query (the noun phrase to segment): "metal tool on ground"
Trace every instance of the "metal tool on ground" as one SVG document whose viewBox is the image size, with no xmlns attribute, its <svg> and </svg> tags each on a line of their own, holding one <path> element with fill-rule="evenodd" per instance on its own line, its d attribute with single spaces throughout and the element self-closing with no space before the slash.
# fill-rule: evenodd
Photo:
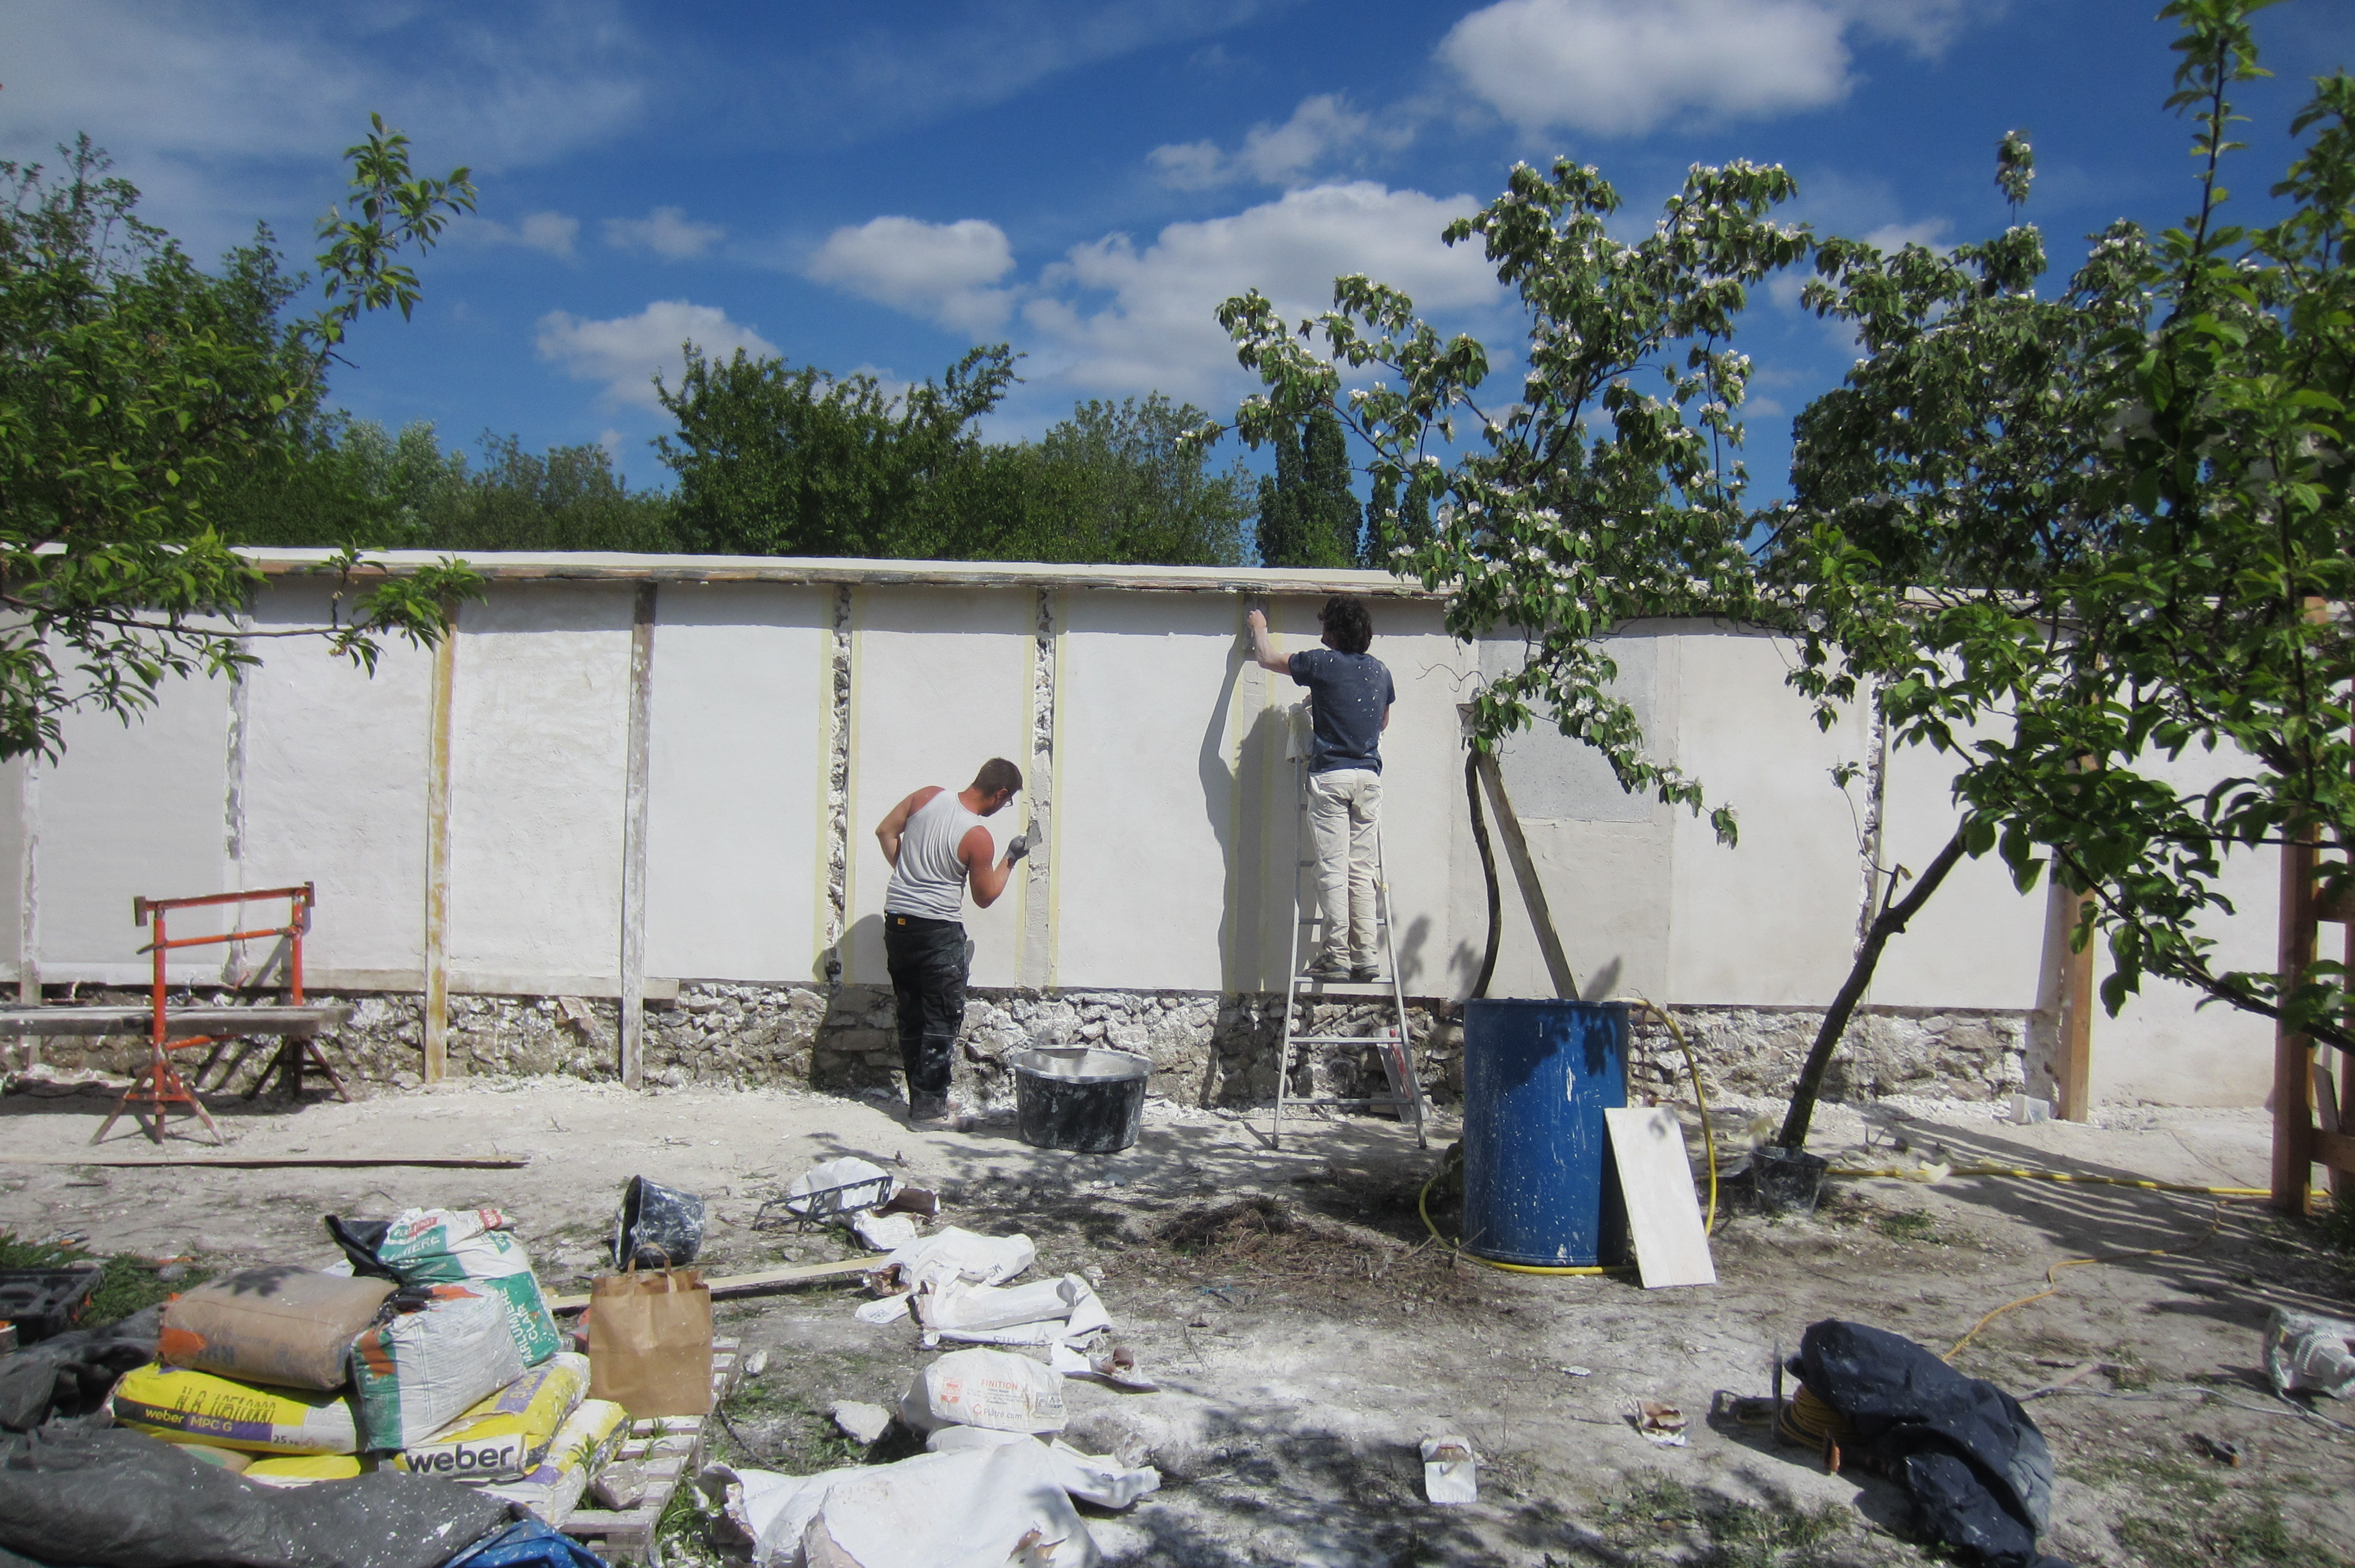
<svg viewBox="0 0 2355 1568">
<path fill-rule="evenodd" d="M 1391 903 L 1379 827 L 1376 833 L 1376 921 L 1380 958 L 1378 975 L 1370 980 L 1338 980 L 1312 974 L 1306 955 L 1323 948 L 1326 924 L 1315 883 L 1316 860 L 1308 810 L 1307 761 L 1296 761 L 1295 908 L 1289 943 L 1287 1000 L 1270 1145 L 1279 1146 L 1286 1113 L 1306 1107 L 1366 1109 L 1387 1108 L 1413 1128 L 1418 1148 L 1427 1148 L 1425 1101 L 1412 1065 L 1411 1031 L 1395 949 Z M 1315 1051 L 1330 1046 L 1372 1047 L 1381 1064 L 1390 1093 L 1378 1096 L 1295 1095 L 1290 1090 L 1295 1047 L 1307 1047 L 1313 1083 Z M 1312 1030 L 1316 1004 L 1337 995 L 1362 995 L 1389 1003 L 1392 1022 L 1383 1033 L 1372 1035 L 1318 1034 Z"/>
<path fill-rule="evenodd" d="M 170 1106 L 186 1106 L 219 1143 L 227 1142 L 172 1054 L 203 1045 L 213 1049 L 193 1076 L 197 1082 L 232 1045 L 237 1049 L 223 1075 L 232 1075 L 263 1035 L 281 1040 L 253 1092 L 275 1071 L 290 1097 L 299 1097 L 304 1075 L 318 1072 L 346 1102 L 351 1097 L 312 1038 L 321 1025 L 349 1016 L 347 1007 L 312 1009 L 304 1003 L 302 949 L 315 902 L 314 885 L 302 885 L 165 899 L 133 898 L 134 925 L 145 927 L 153 917 L 154 940 L 141 950 L 153 955 L 149 1025 L 150 1059 L 91 1141 L 101 1142 L 123 1113 L 130 1111 L 155 1142 L 161 1144 Z M 242 1028 L 243 1019 L 218 1026 L 230 1032 L 217 1034 L 176 1029 L 168 1006 L 167 958 L 173 951 L 197 946 L 239 944 L 268 938 L 279 938 L 284 947 L 288 1002 L 269 1023 Z M 173 938 L 165 929 L 171 910 L 244 904 L 282 898 L 290 904 L 285 924 Z"/>
</svg>

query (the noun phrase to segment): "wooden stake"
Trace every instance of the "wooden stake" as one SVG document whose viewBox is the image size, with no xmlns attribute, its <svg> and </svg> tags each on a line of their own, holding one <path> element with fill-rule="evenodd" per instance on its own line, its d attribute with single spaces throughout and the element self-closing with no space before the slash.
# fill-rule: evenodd
<svg viewBox="0 0 2355 1568">
<path fill-rule="evenodd" d="M 645 938 L 650 751 L 651 683 L 657 589 L 654 582 L 638 583 L 634 606 L 630 662 L 622 899 L 620 1028 L 621 1075 L 625 1086 L 638 1088 L 642 1076 L 644 1048 Z"/>
<path fill-rule="evenodd" d="M 438 1082 L 445 1075 L 449 978 L 447 935 L 450 871 L 450 808 L 452 713 L 459 609 L 453 604 L 445 607 L 445 631 L 434 649 L 430 696 L 426 816 L 425 925 L 423 940 L 422 1076 L 426 1082 Z"/>
</svg>

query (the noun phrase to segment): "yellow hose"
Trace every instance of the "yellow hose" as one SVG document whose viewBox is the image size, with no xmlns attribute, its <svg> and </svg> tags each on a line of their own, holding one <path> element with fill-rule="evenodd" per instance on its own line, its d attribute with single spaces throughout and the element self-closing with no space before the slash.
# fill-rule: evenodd
<svg viewBox="0 0 2355 1568">
<path fill-rule="evenodd" d="M 1418 1195 L 1418 1210 L 1432 1237 L 1462 1257 L 1501 1271 L 1540 1276 L 1591 1277 L 1629 1272 L 1629 1266 L 1533 1266 L 1499 1261 L 1471 1253 L 1441 1234 L 1427 1213 L 1427 1195 L 1444 1168 L 1444 1160 L 1423 1185 Z M 1710 1177 L 1710 1194 L 1704 1234 L 1713 1234 L 1718 1196 L 1718 1161 L 1696 1058 L 1679 1025 L 1668 1012 L 1647 1000 L 1636 997 L 1633 1001 L 1666 1023 L 1681 1049 L 1687 1062 L 1701 1118 Z"/>
<path fill-rule="evenodd" d="M 1952 1167 L 1948 1176 L 1994 1176 L 2131 1187 L 2144 1190 L 2218 1197 L 2244 1198 L 2271 1198 L 2270 1189 L 2238 1187 L 2202 1186 L 2105 1175 L 1986 1165 Z M 1869 1169 L 1834 1167 L 1826 1174 L 1846 1178 L 1919 1178 L 1919 1169 L 1897 1167 Z"/>
</svg>

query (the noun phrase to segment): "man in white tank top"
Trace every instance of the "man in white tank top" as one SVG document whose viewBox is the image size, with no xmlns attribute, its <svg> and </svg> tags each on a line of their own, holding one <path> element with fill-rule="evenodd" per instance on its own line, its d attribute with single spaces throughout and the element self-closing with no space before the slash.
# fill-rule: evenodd
<svg viewBox="0 0 2355 1568">
<path fill-rule="evenodd" d="M 937 785 L 918 789 L 895 806 L 875 831 L 893 872 L 884 902 L 885 946 L 897 1003 L 897 1020 L 912 1125 L 948 1128 L 957 1125 L 948 1098 L 955 1040 L 962 1022 L 968 974 L 966 938 L 960 918 L 968 885 L 977 907 L 992 906 L 1007 885 L 1013 865 L 1028 853 L 1026 837 L 1011 839 L 1002 860 L 993 860 L 994 839 L 982 821 L 1005 808 L 1023 785 L 1018 766 L 996 758 L 984 764 L 970 787 L 953 793 Z"/>
</svg>

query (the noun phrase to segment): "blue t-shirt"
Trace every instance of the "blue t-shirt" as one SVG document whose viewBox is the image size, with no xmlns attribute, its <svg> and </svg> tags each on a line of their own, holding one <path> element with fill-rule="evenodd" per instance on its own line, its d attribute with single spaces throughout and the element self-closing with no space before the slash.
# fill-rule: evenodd
<svg viewBox="0 0 2355 1568">
<path fill-rule="evenodd" d="M 1379 744 L 1385 714 L 1396 698 L 1390 673 L 1380 661 L 1367 653 L 1348 653 L 1323 647 L 1295 652 L 1287 662 L 1292 679 L 1310 691 L 1313 726 L 1312 774 L 1342 769 L 1381 770 Z"/>
</svg>

